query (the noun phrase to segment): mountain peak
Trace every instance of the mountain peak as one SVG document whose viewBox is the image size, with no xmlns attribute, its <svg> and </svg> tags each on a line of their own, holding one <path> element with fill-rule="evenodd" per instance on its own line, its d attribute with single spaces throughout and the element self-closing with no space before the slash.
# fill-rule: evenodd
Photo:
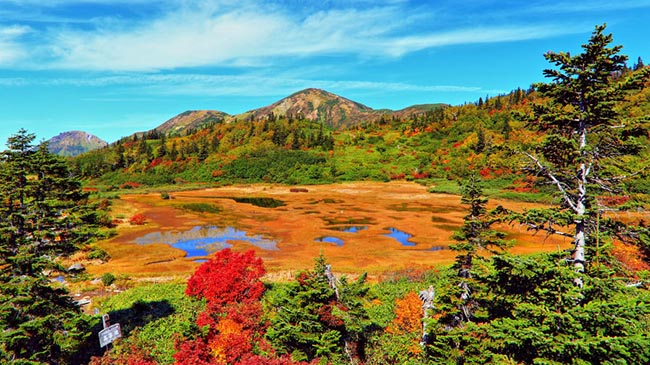
<svg viewBox="0 0 650 365">
<path fill-rule="evenodd" d="M 344 128 L 353 124 L 362 119 L 366 119 L 376 113 L 373 109 L 362 104 L 324 90 L 316 88 L 309 88 L 296 92 L 268 106 L 253 110 L 243 114 L 239 118 L 262 118 L 272 114 L 277 115 L 301 117 L 311 120 L 318 120 L 334 128 Z"/>
<path fill-rule="evenodd" d="M 154 129 L 158 132 L 167 135 L 183 135 L 194 129 L 200 129 L 213 123 L 217 123 L 222 122 L 227 115 L 226 113 L 220 111 L 210 110 L 188 110 L 168 120 Z"/>
<path fill-rule="evenodd" d="M 66 131 L 48 140 L 48 149 L 53 153 L 62 156 L 72 157 L 89 151 L 105 147 L 109 144 L 96 136 L 83 131 Z"/>
</svg>

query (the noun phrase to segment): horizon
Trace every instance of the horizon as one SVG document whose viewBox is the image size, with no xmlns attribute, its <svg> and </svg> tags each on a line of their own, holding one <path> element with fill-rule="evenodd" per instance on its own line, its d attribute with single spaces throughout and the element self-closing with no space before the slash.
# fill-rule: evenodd
<svg viewBox="0 0 650 365">
<path fill-rule="evenodd" d="M 21 128 L 36 135 L 37 141 L 46 140 L 64 132 L 78 130 L 90 133 L 110 143 L 134 133 L 150 130 L 186 110 L 216 110 L 234 115 L 270 104 L 307 88 L 319 88 L 376 109 L 400 110 L 412 105 L 440 103 L 458 105 L 506 93 L 544 80 L 542 70 L 551 66 L 543 57 L 547 51 L 576 53 L 587 42 L 596 25 L 606 23 L 614 38 L 612 45 L 623 45 L 621 53 L 628 56 L 628 66 L 650 58 L 650 47 L 643 33 L 650 10 L 650 0 L 611 2 L 592 0 L 579 3 L 564 1 L 549 4 L 545 1 L 516 2 L 472 1 L 459 4 L 447 0 L 434 4 L 403 0 L 364 1 L 334 0 L 325 2 L 267 1 L 121 0 L 0 0 L 0 95 L 2 99 L 0 137 L 2 144 Z"/>
</svg>

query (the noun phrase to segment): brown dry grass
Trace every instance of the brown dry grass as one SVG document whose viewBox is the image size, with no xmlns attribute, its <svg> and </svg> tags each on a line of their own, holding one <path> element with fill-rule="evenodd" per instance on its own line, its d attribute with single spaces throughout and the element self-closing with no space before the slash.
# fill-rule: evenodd
<svg viewBox="0 0 650 365">
<path fill-rule="evenodd" d="M 456 254 L 451 250 L 428 251 L 433 247 L 451 244 L 453 231 L 460 227 L 466 211 L 458 196 L 428 193 L 425 187 L 414 183 L 402 182 L 381 183 L 371 182 L 360 182 L 330 185 L 306 186 L 307 192 L 290 192 L 289 186 L 259 185 L 240 185 L 172 193 L 172 200 L 162 200 L 159 194 L 141 194 L 125 195 L 114 205 L 114 212 L 129 216 L 141 212 L 148 220 L 144 226 L 119 225 L 118 236 L 98 244 L 113 256 L 108 264 L 88 267 L 91 274 L 108 272 L 141 276 L 189 275 L 198 264 L 184 256 L 184 252 L 164 244 L 137 245 L 133 240 L 148 233 L 159 231 L 183 231 L 202 225 L 233 226 L 251 233 L 270 237 L 278 242 L 279 251 L 266 251 L 242 242 L 231 242 L 236 250 L 255 249 L 272 275 L 283 276 L 312 267 L 314 258 L 322 252 L 338 272 L 356 273 L 365 272 L 376 275 L 409 267 L 431 267 L 452 262 Z M 509 239 L 516 239 L 519 243 L 510 250 L 514 253 L 527 253 L 565 248 L 571 243 L 568 239 L 548 238 L 543 235 L 533 236 L 520 226 L 504 226 L 499 228 L 509 233 Z M 277 208 L 263 208 L 243 203 L 237 203 L 227 197 L 268 197 L 284 201 L 287 205 Z M 218 205 L 223 211 L 218 214 L 199 214 L 174 208 L 181 204 L 199 202 Z M 403 246 L 385 235 L 389 226 L 412 234 L 413 247 Z M 356 233 L 337 232 L 330 229 L 328 222 L 344 223 L 350 221 L 369 222 L 356 224 L 369 227 Z M 508 208 L 519 210 L 535 205 L 508 201 L 491 201 L 491 205 L 500 204 Z M 316 242 L 317 237 L 335 236 L 345 240 L 345 244 L 340 247 L 330 243 Z"/>
</svg>

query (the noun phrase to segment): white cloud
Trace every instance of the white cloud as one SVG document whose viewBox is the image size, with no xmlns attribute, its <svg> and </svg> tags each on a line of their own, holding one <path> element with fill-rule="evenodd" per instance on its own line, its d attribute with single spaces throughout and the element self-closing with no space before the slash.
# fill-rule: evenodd
<svg viewBox="0 0 650 365">
<path fill-rule="evenodd" d="M 11 26 L 0 26 L 0 65 L 10 65 L 25 57 L 27 52 L 20 43 L 20 38 L 31 31 L 30 27 L 19 25 L 13 25 Z"/>
<path fill-rule="evenodd" d="M 64 18 L 57 12 L 54 19 L 69 19 L 37 29 L 39 33 L 27 42 L 18 41 L 24 34 L 19 27 L 7 28 L 4 36 L 0 27 L 0 66 L 14 65 L 21 68 L 114 71 L 155 71 L 197 67 L 257 67 L 275 64 L 280 60 L 328 55 L 356 56 L 361 59 L 401 57 L 415 51 L 451 45 L 505 42 L 543 38 L 592 29 L 575 23 L 570 26 L 548 23 L 533 24 L 529 16 L 518 24 L 516 14 L 543 13 L 551 9 L 542 4 L 514 6 L 510 9 L 497 9 L 492 5 L 486 6 L 486 14 L 475 14 L 471 21 L 458 21 L 465 17 L 456 3 L 443 2 L 438 6 L 420 5 L 416 7 L 402 0 L 369 1 L 365 0 L 332 0 L 325 4 L 308 2 L 288 7 L 287 2 L 243 0 L 214 0 L 210 1 L 188 0 L 135 0 L 139 4 L 152 7 L 151 16 L 135 18 L 110 15 L 92 19 Z M 47 8 L 81 3 L 114 4 L 113 0 L 0 0 L 0 4 L 19 4 L 44 19 L 55 16 Z M 572 12 L 575 6 L 567 2 L 556 5 L 556 12 Z M 605 2 L 597 0 L 588 3 L 600 8 Z M 130 0 L 118 0 L 117 3 L 132 4 Z M 623 8 L 633 6 L 624 2 L 618 7 Z M 648 0 L 639 0 L 647 6 Z"/>
<path fill-rule="evenodd" d="M 331 90 L 393 91 L 398 92 L 436 92 L 471 93 L 475 92 L 498 93 L 503 90 L 487 90 L 477 86 L 447 85 L 421 85 L 399 82 L 383 82 L 348 80 L 326 80 L 256 75 L 164 74 L 133 74 L 128 75 L 101 77 L 34 79 L 10 78 L 0 78 L 0 85 L 9 86 L 40 86 L 107 87 L 111 88 L 102 99 L 106 101 L 119 101 L 123 100 L 120 95 L 123 89 L 134 90 L 145 99 L 147 95 L 164 95 L 171 96 L 176 95 L 210 97 L 227 96 L 270 96 L 288 94 L 303 89 L 313 87 Z"/>
<path fill-rule="evenodd" d="M 49 45 L 45 48 L 50 58 L 42 61 L 51 68 L 121 71 L 154 71 L 207 66 L 246 67 L 265 66 L 279 59 L 328 55 L 350 55 L 362 57 L 398 57 L 417 50 L 454 44 L 500 42 L 537 38 L 566 32 L 566 28 L 552 26 L 524 27 L 477 27 L 445 32 L 411 30 L 434 15 L 410 11 L 391 3 L 375 7 L 357 8 L 332 8 L 301 15 L 275 5 L 244 2 L 237 5 L 227 1 L 196 5 L 192 2 L 187 6 L 165 13 L 162 17 L 134 24 L 117 20 L 98 25 L 96 29 L 86 30 L 68 28 L 52 31 Z"/>
</svg>

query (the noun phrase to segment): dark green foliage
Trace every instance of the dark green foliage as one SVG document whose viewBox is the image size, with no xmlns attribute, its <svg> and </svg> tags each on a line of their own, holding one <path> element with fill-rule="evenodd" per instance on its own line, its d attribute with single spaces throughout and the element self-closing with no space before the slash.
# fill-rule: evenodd
<svg viewBox="0 0 650 365">
<path fill-rule="evenodd" d="M 366 329 L 370 323 L 365 308 L 365 299 L 368 289 L 365 283 L 365 275 L 350 284 L 345 277 L 339 281 L 328 276 L 329 271 L 324 257 L 320 256 L 316 261 L 314 270 L 300 274 L 293 283 L 281 287 L 269 296 L 269 304 L 272 314 L 267 337 L 280 354 L 288 353 L 296 360 L 311 360 L 315 358 L 323 358 L 335 363 L 344 363 L 348 360 L 365 358 Z"/>
<path fill-rule="evenodd" d="M 545 140 L 534 153 L 525 152 L 531 164 L 528 174 L 542 177 L 554 187 L 561 204 L 554 209 L 529 211 L 517 218 L 534 230 L 544 230 L 551 234 L 561 234 L 568 237 L 573 236 L 574 246 L 571 259 L 576 271 L 583 272 L 588 261 L 587 250 L 595 244 L 596 218 L 599 208 L 596 196 L 619 192 L 623 186 L 619 183 L 626 177 L 636 173 L 621 163 L 626 152 L 636 150 L 627 146 L 637 144 L 630 140 L 631 130 L 638 128 L 638 118 L 625 119 L 620 115 L 617 106 L 624 100 L 627 90 L 641 87 L 643 80 L 647 81 L 649 73 L 644 70 L 634 74 L 621 76 L 627 57 L 619 54 L 621 46 L 609 46 L 613 39 L 611 34 L 604 34 L 605 25 L 596 27 L 588 43 L 582 46 L 583 52 L 574 56 L 564 52 L 549 52 L 544 57 L 557 68 L 544 70 L 544 75 L 552 79 L 552 83 L 536 85 L 541 96 L 545 97 L 545 103 L 533 106 L 534 116 L 530 126 L 545 133 Z M 582 286 L 582 280 L 577 278 L 574 284 Z M 562 231 L 570 227 L 574 232 Z"/>
<path fill-rule="evenodd" d="M 202 203 L 185 203 L 177 205 L 179 208 L 199 213 L 212 213 L 216 214 L 221 212 L 222 209 L 218 206 L 214 204 Z"/>
<path fill-rule="evenodd" d="M 102 275 L 101 279 L 104 286 L 109 286 L 115 282 L 116 278 L 112 273 L 106 273 Z"/>
<path fill-rule="evenodd" d="M 563 253 L 529 256 L 494 256 L 489 266 L 475 271 L 475 278 L 484 289 L 474 293 L 475 299 L 485 313 L 484 319 L 453 328 L 443 327 L 436 322 L 433 343 L 428 349 L 429 355 L 437 361 L 445 360 L 465 364 L 504 363 L 539 364 L 641 364 L 650 361 L 650 321 L 649 292 L 644 289 L 626 287 L 625 282 L 614 277 L 602 276 L 583 277 L 584 285 L 582 290 L 573 284 L 575 277 L 581 274 L 575 272 L 569 264 L 562 259 Z"/>
<path fill-rule="evenodd" d="M 251 153 L 247 156 L 235 160 L 224 168 L 230 177 L 237 179 L 244 179 L 248 181 L 255 182 L 265 181 L 268 182 L 291 182 L 291 178 L 296 171 L 314 171 L 314 180 L 317 181 L 326 173 L 327 168 L 325 165 L 326 161 L 325 157 L 312 152 L 287 150 L 281 149 L 272 149 L 270 150 L 261 150 Z"/>
<path fill-rule="evenodd" d="M 72 253 L 95 235 L 97 216 L 87 205 L 87 197 L 81 190 L 80 183 L 69 174 L 65 161 L 49 152 L 45 143 L 34 148 L 31 144 L 35 136 L 21 129 L 17 134 L 9 138 L 6 150 L 2 154 L 0 165 L 0 327 L 4 329 L 0 334 L 0 359 L 37 363 L 64 364 L 70 360 L 76 348 L 90 333 L 84 327 L 87 323 L 78 308 L 62 287 L 54 287 L 45 273 L 49 271 L 64 271 L 57 262 L 57 257 Z"/>
<path fill-rule="evenodd" d="M 101 303 L 101 313 L 109 313 L 112 323 L 121 323 L 124 338 L 116 344 L 110 354 L 118 357 L 132 352 L 134 348 L 150 355 L 159 364 L 170 364 L 174 363 L 173 356 L 176 352 L 175 341 L 180 338 L 185 338 L 196 334 L 199 330 L 195 324 L 196 316 L 205 308 L 205 303 L 185 295 L 185 285 L 174 283 L 157 283 L 159 284 L 140 286 L 111 297 Z"/>
</svg>

